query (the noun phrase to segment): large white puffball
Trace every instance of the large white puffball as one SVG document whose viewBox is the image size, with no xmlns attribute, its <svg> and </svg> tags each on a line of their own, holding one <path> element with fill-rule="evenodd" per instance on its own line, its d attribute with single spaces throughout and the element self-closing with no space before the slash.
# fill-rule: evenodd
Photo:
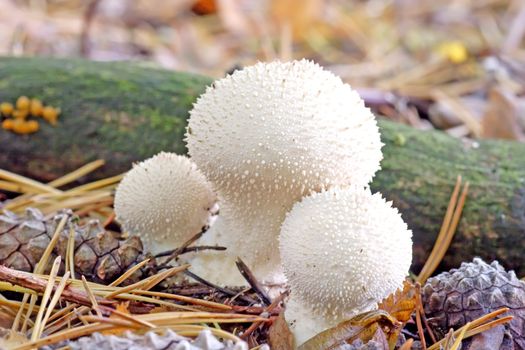
<svg viewBox="0 0 525 350">
<path fill-rule="evenodd" d="M 268 198 L 290 198 L 295 201 L 311 191 L 316 191 L 336 185 L 365 185 L 369 183 L 378 169 L 382 157 L 380 136 L 375 118 L 356 91 L 338 77 L 311 61 L 302 61 L 261 63 L 245 68 L 213 83 L 197 101 L 190 115 L 186 137 L 188 149 L 192 158 L 225 199 L 234 200 L 240 196 L 244 204 L 255 208 Z"/>
<path fill-rule="evenodd" d="M 356 92 L 339 78 L 311 61 L 302 61 L 261 63 L 243 69 L 213 83 L 196 102 L 190 116 L 185 140 L 192 158 L 218 191 L 221 199 L 221 212 L 224 216 L 223 227 L 214 229 L 205 238 L 207 242 L 226 246 L 232 259 L 240 255 L 259 279 L 278 281 L 279 269 L 278 236 L 281 224 L 293 204 L 309 193 L 339 185 L 367 185 L 378 169 L 382 157 L 380 136 L 374 116 Z M 218 266 L 215 252 L 203 252 L 193 262 L 205 278 L 220 284 L 225 275 L 236 275 L 235 266 L 218 274 L 205 266 Z"/>
</svg>

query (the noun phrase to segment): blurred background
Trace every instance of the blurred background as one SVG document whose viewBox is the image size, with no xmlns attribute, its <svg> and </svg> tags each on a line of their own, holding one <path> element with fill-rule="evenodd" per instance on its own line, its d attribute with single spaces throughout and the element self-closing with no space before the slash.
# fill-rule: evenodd
<svg viewBox="0 0 525 350">
<path fill-rule="evenodd" d="M 380 0 L 365 1 L 333 0 L 22 0 L 0 0 L 0 55 L 75 57 L 104 61 L 123 60 L 140 60 L 150 65 L 220 77 L 237 68 L 262 60 L 310 58 L 321 64 L 358 89 L 365 101 L 379 114 L 422 129 L 437 128 L 457 137 L 500 138 L 525 141 L 525 52 L 523 42 L 525 30 L 525 0 Z"/>
</svg>

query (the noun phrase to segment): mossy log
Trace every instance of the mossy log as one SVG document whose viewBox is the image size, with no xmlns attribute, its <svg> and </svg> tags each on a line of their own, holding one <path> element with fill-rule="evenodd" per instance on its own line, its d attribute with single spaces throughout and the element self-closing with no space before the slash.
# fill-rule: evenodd
<svg viewBox="0 0 525 350">
<path fill-rule="evenodd" d="M 75 169 L 92 160 L 102 158 L 110 163 L 94 175 L 102 178 L 130 168 L 131 162 L 144 159 L 162 150 L 169 150 L 179 153 L 185 153 L 185 146 L 182 140 L 185 129 L 188 112 L 196 98 L 210 82 L 210 78 L 184 73 L 174 73 L 163 70 L 144 67 L 129 63 L 101 63 L 78 60 L 23 58 L 0 58 L 0 102 L 15 102 L 20 95 L 38 98 L 45 104 L 60 108 L 62 112 L 55 127 L 41 121 L 39 132 L 29 135 L 19 135 L 0 129 L 0 167 L 15 172 L 43 180 L 50 180 Z"/>
<path fill-rule="evenodd" d="M 23 136 L 0 130 L 0 167 L 43 180 L 50 180 L 95 159 L 102 158 L 108 160 L 103 170 L 95 173 L 101 178 L 128 170 L 131 162 L 144 159 L 162 150 L 184 153 L 183 133 L 191 104 L 210 82 L 209 78 L 183 73 L 171 72 L 128 63 L 100 63 L 71 60 L 16 58 L 0 58 L 0 100 L 13 102 L 21 95 L 40 98 L 44 102 L 61 108 L 62 114 L 56 127 L 44 124 L 37 134 Z M 477 255 L 489 260 L 497 259 L 507 267 L 514 269 L 521 275 L 525 274 L 525 165 L 525 145 L 506 141 L 481 141 L 477 142 L 458 140 L 438 131 L 423 131 L 381 120 L 384 157 L 381 170 L 375 177 L 372 188 L 383 193 L 395 203 L 414 232 L 414 272 L 418 271 L 432 247 L 443 218 L 457 174 L 471 183 L 468 199 L 456 236 L 441 268 L 455 267 Z"/>
</svg>

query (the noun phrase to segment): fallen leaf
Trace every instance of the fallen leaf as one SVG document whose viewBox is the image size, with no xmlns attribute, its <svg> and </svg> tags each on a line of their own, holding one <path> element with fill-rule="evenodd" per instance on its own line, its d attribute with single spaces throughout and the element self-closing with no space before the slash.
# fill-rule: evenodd
<svg viewBox="0 0 525 350">
<path fill-rule="evenodd" d="M 118 311 L 122 313 L 130 315 L 131 314 L 128 308 L 129 306 L 129 301 L 125 302 L 121 302 L 117 304 L 116 309 Z"/>
<path fill-rule="evenodd" d="M 495 88 L 490 91 L 487 108 L 481 122 L 482 128 L 481 136 L 484 138 L 498 138 L 525 141 L 525 134 L 519 123 L 518 114 L 519 107 L 515 99 L 514 95 L 500 88 Z"/>
<path fill-rule="evenodd" d="M 324 331 L 313 337 L 299 347 L 298 350 L 322 350 L 335 349 L 345 344 L 349 344 L 359 340 L 365 344 L 370 341 L 377 338 L 377 332 L 380 331 L 384 334 L 386 341 L 389 346 L 384 349 L 394 348 L 397 341 L 397 335 L 401 327 L 401 323 L 383 310 L 375 310 L 360 314 L 349 320 L 340 323 L 334 327 Z"/>
<path fill-rule="evenodd" d="M 269 330 L 269 344 L 271 349 L 278 350 L 290 350 L 294 349 L 294 337 L 284 317 L 284 311 L 279 314 L 279 315 L 273 323 Z"/>
<path fill-rule="evenodd" d="M 403 289 L 399 289 L 394 293 L 389 296 L 385 299 L 379 304 L 378 308 L 387 312 L 398 321 L 404 324 L 405 323 L 410 320 L 412 314 L 415 310 L 416 306 L 416 294 L 415 286 L 406 279 L 403 285 Z"/>
</svg>

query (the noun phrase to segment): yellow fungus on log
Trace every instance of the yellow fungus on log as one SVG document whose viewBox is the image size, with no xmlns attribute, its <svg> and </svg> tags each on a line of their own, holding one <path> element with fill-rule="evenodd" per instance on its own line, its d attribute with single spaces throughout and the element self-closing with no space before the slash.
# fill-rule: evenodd
<svg viewBox="0 0 525 350">
<path fill-rule="evenodd" d="M 27 121 L 19 119 L 15 119 L 17 120 L 14 120 L 12 131 L 13 131 L 18 134 L 29 134 L 38 131 L 39 127 L 39 126 L 38 122 L 34 121 L 35 120 Z"/>
<path fill-rule="evenodd" d="M 16 104 L 16 108 L 20 110 L 29 110 L 30 104 L 30 100 L 28 97 L 24 96 L 21 96 L 17 99 Z"/>
<path fill-rule="evenodd" d="M 44 109 L 42 102 L 38 99 L 33 98 L 32 100 L 31 98 L 30 109 L 30 113 L 31 115 L 36 117 L 41 116 L 43 112 L 43 107 Z"/>
<path fill-rule="evenodd" d="M 58 116 L 60 113 L 60 109 L 49 106 L 45 106 L 47 107 L 44 107 L 42 115 L 44 119 L 50 123 L 52 125 L 56 125 Z"/>
<path fill-rule="evenodd" d="M 14 107 L 11 103 L 5 102 L 4 102 L 0 104 L 0 111 L 2 115 L 6 116 L 10 116 L 12 113 L 14 109 Z"/>
<path fill-rule="evenodd" d="M 2 128 L 6 130 L 12 130 L 13 126 L 13 119 L 7 119 L 2 122 Z"/>
<path fill-rule="evenodd" d="M 28 116 L 29 112 L 29 110 L 23 110 L 17 109 L 13 111 L 13 116 L 15 119 L 19 119 L 23 120 L 24 119 Z"/>
</svg>

